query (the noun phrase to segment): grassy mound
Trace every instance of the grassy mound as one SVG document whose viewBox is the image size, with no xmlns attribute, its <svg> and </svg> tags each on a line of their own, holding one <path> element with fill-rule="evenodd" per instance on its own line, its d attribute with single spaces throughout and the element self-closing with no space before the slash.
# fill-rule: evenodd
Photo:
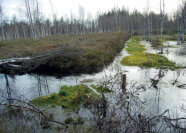
<svg viewBox="0 0 186 133">
<path fill-rule="evenodd" d="M 135 66 L 151 68 L 164 68 L 173 69 L 178 68 L 175 63 L 170 61 L 165 57 L 161 55 L 148 53 L 144 52 L 146 50 L 145 46 L 139 44 L 139 43 L 141 39 L 139 37 L 135 37 L 130 40 L 130 41 L 127 45 L 126 52 L 127 50 L 130 55 L 125 57 L 121 60 L 121 64 L 125 66 Z"/>
<path fill-rule="evenodd" d="M 49 105 L 56 106 L 62 106 L 62 108 L 73 110 L 78 109 L 81 104 L 85 100 L 88 98 L 98 98 L 98 95 L 97 95 L 89 88 L 85 85 L 78 85 L 74 86 L 62 86 L 59 92 L 60 93 L 54 93 L 50 95 L 37 98 L 31 101 L 31 103 L 36 104 L 34 105 L 45 106 Z"/>
<path fill-rule="evenodd" d="M 20 63 L 23 65 L 28 64 L 33 70 L 29 71 L 29 73 L 34 73 L 54 76 L 61 77 L 66 75 L 85 74 L 90 74 L 95 73 L 101 71 L 105 66 L 109 65 L 113 61 L 115 56 L 122 50 L 124 46 L 124 42 L 128 40 L 129 36 L 127 33 L 121 32 L 109 32 L 107 33 L 96 33 L 81 35 L 80 34 L 76 35 L 69 35 L 53 36 L 41 38 L 37 40 L 27 39 L 11 40 L 3 42 L 0 42 L 0 59 L 4 59 L 8 58 L 17 57 L 37 56 L 42 57 L 27 63 L 25 60 L 25 63 Z"/>
</svg>

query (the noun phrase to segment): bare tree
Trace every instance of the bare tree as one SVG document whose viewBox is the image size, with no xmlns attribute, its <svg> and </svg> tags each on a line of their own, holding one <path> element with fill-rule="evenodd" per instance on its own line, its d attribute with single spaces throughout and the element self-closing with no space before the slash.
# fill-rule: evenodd
<svg viewBox="0 0 186 133">
<path fill-rule="evenodd" d="M 33 19 L 32 15 L 31 10 L 30 0 L 24 0 L 26 9 L 26 16 L 28 19 L 29 23 L 31 27 L 31 37 L 33 37 L 34 39 L 35 34 L 34 36 L 35 33 L 34 32 Z"/>
<path fill-rule="evenodd" d="M 152 41 L 152 17 L 149 13 L 149 7 L 150 9 L 149 4 L 149 0 L 147 0 L 147 14 L 148 28 L 149 36 L 149 40 Z"/>
<path fill-rule="evenodd" d="M 2 28 L 1 27 L 2 34 L 2 38 L 5 42 L 5 33 L 3 25 L 4 25 L 4 20 L 3 16 L 4 18 L 3 13 L 2 1 L 0 1 L 0 25 Z M 0 39 L 1 39 L 1 38 L 0 37 Z"/>
<path fill-rule="evenodd" d="M 182 2 L 183 4 L 183 8 L 182 6 L 181 11 L 182 25 L 182 40 L 184 44 L 185 39 L 184 41 L 184 37 L 186 30 L 186 2 Z"/>
<path fill-rule="evenodd" d="M 161 22 L 161 54 L 163 54 L 163 34 L 164 26 L 164 22 L 165 8 L 165 4 L 164 0 L 160 0 L 160 8 Z"/>
<path fill-rule="evenodd" d="M 85 33 L 85 30 L 83 25 L 84 21 L 85 11 L 84 13 L 84 8 L 83 7 L 79 5 L 79 15 L 80 27 L 81 33 Z"/>
</svg>

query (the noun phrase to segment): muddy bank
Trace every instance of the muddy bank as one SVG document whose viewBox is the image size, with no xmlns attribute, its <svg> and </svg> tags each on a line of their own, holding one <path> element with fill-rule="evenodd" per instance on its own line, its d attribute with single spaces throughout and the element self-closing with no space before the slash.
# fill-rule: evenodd
<svg viewBox="0 0 186 133">
<path fill-rule="evenodd" d="M 4 60 L 1 61 L 0 66 L 0 73 L 5 73 L 13 75 L 20 75 L 28 73 L 34 73 L 46 75 L 57 76 L 61 77 L 61 76 L 81 74 L 87 73 L 90 74 L 101 71 L 104 67 L 111 63 L 116 55 L 121 51 L 124 46 L 125 41 L 127 41 L 129 37 L 126 33 L 102 33 L 98 35 L 100 36 L 94 35 L 90 36 L 90 35 L 81 36 L 79 44 L 75 45 L 71 45 L 69 40 L 68 46 L 61 46 L 57 49 L 55 50 L 37 53 L 37 54 L 29 58 L 25 58 L 19 59 L 19 58 Z"/>
</svg>

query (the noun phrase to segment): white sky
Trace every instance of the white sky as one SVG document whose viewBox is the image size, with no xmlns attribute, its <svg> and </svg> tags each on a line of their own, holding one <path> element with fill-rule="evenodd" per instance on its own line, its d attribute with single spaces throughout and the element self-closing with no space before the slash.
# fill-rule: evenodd
<svg viewBox="0 0 186 133">
<path fill-rule="evenodd" d="M 73 15 L 74 13 L 74 17 L 78 17 L 78 12 L 79 6 L 85 7 L 84 8 L 85 12 L 85 16 L 86 16 L 90 13 L 94 17 L 100 12 L 104 12 L 109 10 L 113 8 L 114 6 L 117 7 L 122 8 L 123 6 L 131 11 L 135 10 L 136 9 L 142 12 L 147 9 L 147 0 L 51 0 L 51 1 L 53 5 L 54 12 L 57 16 L 58 18 L 62 16 L 65 17 L 70 17 L 71 11 Z M 4 12 L 8 18 L 10 18 L 15 14 L 18 16 L 24 16 L 24 13 L 19 9 L 24 7 L 23 0 L 0 0 L 1 1 L 3 1 Z M 186 1 L 184 0 L 165 0 L 165 11 L 170 14 L 174 12 L 179 6 L 181 3 L 181 1 Z M 40 4 L 42 12 L 43 12 L 45 18 L 51 18 L 52 14 L 52 10 L 49 0 L 38 0 Z M 160 0 L 149 0 L 150 6 L 150 10 L 154 11 L 158 13 L 159 13 L 160 7 Z"/>
</svg>

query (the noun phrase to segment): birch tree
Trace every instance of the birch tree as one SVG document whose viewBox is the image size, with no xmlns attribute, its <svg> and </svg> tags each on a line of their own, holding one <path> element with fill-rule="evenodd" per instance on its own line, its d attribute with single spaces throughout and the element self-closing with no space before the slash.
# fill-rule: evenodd
<svg viewBox="0 0 186 133">
<path fill-rule="evenodd" d="M 0 0 L 0 22 L 1 30 L 2 38 L 0 38 L 0 39 L 5 41 L 5 34 L 4 27 L 3 24 L 4 26 L 3 22 L 4 24 L 3 13 L 2 1 Z"/>
<path fill-rule="evenodd" d="M 24 0 L 26 9 L 26 16 L 28 20 L 31 27 L 31 37 L 35 36 L 33 35 L 34 33 L 33 28 L 33 24 L 31 11 L 30 4 L 29 0 Z"/>
<path fill-rule="evenodd" d="M 161 22 L 161 52 L 159 53 L 163 54 L 163 37 L 164 23 L 164 19 L 165 9 L 165 5 L 164 0 L 160 0 L 160 8 Z"/>
<path fill-rule="evenodd" d="M 79 6 L 79 15 L 80 27 L 81 33 L 84 33 L 85 31 L 83 24 L 84 22 L 84 14 L 85 16 L 84 8 L 81 6 Z"/>
<path fill-rule="evenodd" d="M 181 16 L 182 20 L 181 18 L 182 22 L 182 41 L 184 45 L 184 40 L 185 42 L 184 37 L 186 30 L 186 0 L 184 3 L 183 1 L 183 6 L 181 10 Z"/>
<path fill-rule="evenodd" d="M 149 40 L 152 41 L 152 23 L 151 25 L 152 21 L 151 22 L 152 18 L 152 17 L 149 12 L 150 12 L 149 9 L 150 8 L 149 5 L 149 0 L 147 0 L 147 14 L 148 28 L 149 36 Z"/>
</svg>

